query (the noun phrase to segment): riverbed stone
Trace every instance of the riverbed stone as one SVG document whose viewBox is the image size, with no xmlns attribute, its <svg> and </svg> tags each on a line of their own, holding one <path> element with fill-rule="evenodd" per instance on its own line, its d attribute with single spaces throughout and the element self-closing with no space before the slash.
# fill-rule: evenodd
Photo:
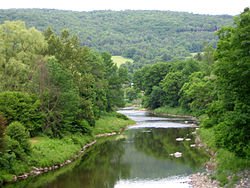
<svg viewBox="0 0 250 188">
<path fill-rule="evenodd" d="M 176 141 L 183 141 L 185 139 L 183 138 L 176 138 Z"/>
<path fill-rule="evenodd" d="M 35 167 L 32 167 L 34 170 L 39 171 L 39 168 Z"/>
<path fill-rule="evenodd" d="M 174 152 L 174 157 L 178 158 L 182 156 L 182 153 L 180 152 L 176 152 L 175 154 Z"/>
<path fill-rule="evenodd" d="M 17 176 L 15 175 L 13 175 L 13 180 L 14 182 L 17 181 Z"/>
</svg>

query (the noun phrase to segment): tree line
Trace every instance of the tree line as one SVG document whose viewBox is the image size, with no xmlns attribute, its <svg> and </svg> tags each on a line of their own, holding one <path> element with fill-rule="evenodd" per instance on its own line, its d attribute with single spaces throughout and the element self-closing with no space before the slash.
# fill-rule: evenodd
<svg viewBox="0 0 250 188">
<path fill-rule="evenodd" d="M 185 111 L 190 112 L 197 116 L 203 117 L 203 121 L 202 126 L 215 132 L 215 142 L 218 147 L 225 148 L 239 156 L 244 157 L 249 157 L 249 132 L 249 118 L 250 100 L 249 96 L 250 64 L 250 58 L 249 54 L 250 32 L 249 26 L 250 14 L 249 8 L 246 8 L 243 13 L 234 19 L 235 27 L 230 26 L 224 27 L 216 33 L 219 39 L 216 50 L 212 45 L 204 43 L 203 53 L 197 55 L 196 57 L 181 61 L 176 61 L 164 63 L 158 63 L 152 66 L 145 67 L 134 74 L 134 85 L 133 92 L 144 91 L 144 96 L 142 100 L 144 106 L 150 109 L 154 109 L 165 106 L 176 108 L 177 107 L 181 108 Z M 129 96 L 135 96 L 132 100 L 136 97 L 129 89 Z"/>
<path fill-rule="evenodd" d="M 200 15 L 182 12 L 162 11 L 133 11 L 129 10 L 123 11 L 102 11 L 80 12 L 55 10 L 41 9 L 23 9 L 11 10 L 1 10 L 0 23 L 6 20 L 22 20 L 26 22 L 28 27 L 35 27 L 42 32 L 49 27 L 53 28 L 56 34 L 59 34 L 64 28 L 68 28 L 70 32 L 79 36 L 82 46 L 86 45 L 100 52 L 105 51 L 113 55 L 132 58 L 136 63 L 126 65 L 130 72 L 137 70 L 148 64 L 153 64 L 159 62 L 164 62 L 173 59 L 182 59 L 195 52 L 202 52 L 203 41 L 208 41 L 211 46 L 215 47 L 218 39 L 214 33 L 223 26 L 232 25 L 232 16 L 226 15 L 219 16 L 205 15 Z"/>
</svg>

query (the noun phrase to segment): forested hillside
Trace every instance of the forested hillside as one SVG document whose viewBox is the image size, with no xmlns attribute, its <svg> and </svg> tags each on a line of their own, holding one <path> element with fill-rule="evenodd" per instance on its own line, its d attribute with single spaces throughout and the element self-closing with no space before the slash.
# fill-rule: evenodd
<svg viewBox="0 0 250 188">
<path fill-rule="evenodd" d="M 182 12 L 160 11 L 103 11 L 81 12 L 41 9 L 13 9 L 9 10 L 0 10 L 0 24 L 7 20 L 21 20 L 26 22 L 28 28 L 33 26 L 41 32 L 50 27 L 58 34 L 64 29 L 69 29 L 70 32 L 78 35 L 81 41 L 81 45 L 86 45 L 93 49 L 97 50 L 101 52 L 105 51 L 113 55 L 117 55 L 132 58 L 136 62 L 128 67 L 132 70 L 140 68 L 145 64 L 152 64 L 157 62 L 166 61 L 173 59 L 178 59 L 190 56 L 190 53 L 203 51 L 202 50 L 204 40 L 215 47 L 217 42 L 217 38 L 215 32 L 223 26 L 232 25 L 232 17 L 226 15 L 220 16 L 200 15 Z"/>
</svg>

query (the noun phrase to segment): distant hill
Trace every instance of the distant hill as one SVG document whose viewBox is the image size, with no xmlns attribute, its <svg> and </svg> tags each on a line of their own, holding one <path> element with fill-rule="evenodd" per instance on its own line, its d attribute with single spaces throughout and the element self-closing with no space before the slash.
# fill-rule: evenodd
<svg viewBox="0 0 250 188">
<path fill-rule="evenodd" d="M 226 15 L 218 16 L 192 14 L 183 12 L 161 11 L 134 11 L 130 10 L 124 11 L 102 11 L 80 12 L 45 9 L 11 9 L 7 10 L 0 10 L 0 24 L 7 20 L 24 20 L 29 28 L 33 26 L 39 30 L 43 31 L 50 26 L 57 34 L 64 29 L 68 29 L 72 33 L 77 34 L 82 41 L 82 45 L 86 45 L 98 51 L 106 51 L 115 56 L 122 56 L 135 59 L 135 65 L 139 67 L 143 64 L 149 64 L 161 61 L 167 61 L 176 58 L 183 58 L 188 56 L 192 53 L 202 51 L 203 42 L 206 41 L 215 46 L 217 41 L 215 34 L 216 31 L 223 26 L 232 25 L 233 20 L 231 16 Z"/>
</svg>

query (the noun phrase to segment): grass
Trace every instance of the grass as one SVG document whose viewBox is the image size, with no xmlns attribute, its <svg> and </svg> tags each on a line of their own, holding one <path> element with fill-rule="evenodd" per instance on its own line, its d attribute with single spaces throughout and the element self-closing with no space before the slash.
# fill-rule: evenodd
<svg viewBox="0 0 250 188">
<path fill-rule="evenodd" d="M 125 58 L 121 56 L 112 56 L 112 58 L 113 62 L 117 64 L 118 67 L 120 67 L 120 65 L 126 63 L 126 62 L 130 62 L 133 63 L 134 61 L 134 60 L 127 58 Z"/>
<path fill-rule="evenodd" d="M 68 135 L 61 139 L 54 139 L 47 137 L 35 137 L 30 139 L 32 146 L 32 153 L 30 157 L 30 164 L 37 167 L 41 167 L 52 166 L 56 164 L 60 164 L 64 162 L 69 159 L 74 157 L 74 155 L 79 154 L 81 148 L 86 144 L 90 142 L 95 139 L 93 136 L 82 135 L 80 134 L 76 134 L 72 135 Z M 112 132 L 118 132 L 122 128 L 124 128 L 129 125 L 134 123 L 134 121 L 128 119 L 124 115 L 115 112 L 111 113 L 107 113 L 103 115 L 100 119 L 96 121 L 96 124 L 91 133 L 94 135 Z"/>
<path fill-rule="evenodd" d="M 97 121 L 95 127 L 93 130 L 93 134 L 95 135 L 100 134 L 111 132 L 119 132 L 121 128 L 124 128 L 129 125 L 135 124 L 136 123 L 132 120 L 127 120 L 120 118 L 114 117 L 114 115 L 109 114 L 105 114 L 107 115 L 101 116 L 103 117 L 98 120 Z"/>
<path fill-rule="evenodd" d="M 215 160 L 217 164 L 216 168 L 216 172 L 212 175 L 220 182 L 220 186 L 224 186 L 224 185 L 228 184 L 228 187 L 233 187 L 233 186 L 237 181 L 237 180 L 241 178 L 237 176 L 237 173 L 245 170 L 249 169 L 250 165 L 250 161 L 249 159 L 245 159 L 235 156 L 235 154 L 224 149 L 218 148 L 215 143 L 215 139 L 214 132 L 212 128 L 208 129 L 203 128 L 199 129 L 198 133 L 201 137 L 204 143 L 206 143 L 207 147 L 216 152 Z M 233 178 L 228 178 L 230 176 Z"/>
<path fill-rule="evenodd" d="M 74 155 L 79 154 L 81 147 L 82 147 L 90 141 L 94 139 L 89 136 L 85 136 L 78 134 L 80 135 L 70 135 L 66 136 L 62 139 L 53 139 L 48 137 L 44 137 L 40 138 L 38 142 L 32 142 L 32 152 L 30 156 L 30 164 L 37 167 L 47 167 L 60 164 L 64 162 L 69 159 L 74 157 Z M 31 141 L 33 140 L 35 139 L 31 139 Z"/>
<path fill-rule="evenodd" d="M 92 135 L 83 135 L 79 133 L 66 135 L 61 139 L 54 138 L 50 138 L 46 136 L 42 136 L 36 137 L 30 139 L 32 151 L 31 152 L 24 161 L 16 160 L 14 155 L 13 163 L 10 173 L 8 170 L 0 169 L 0 186 L 3 181 L 9 181 L 13 179 L 13 174 L 20 175 L 26 172 L 32 171 L 32 166 L 39 167 L 49 167 L 60 164 L 70 159 L 74 158 L 75 155 L 80 153 L 81 148 L 88 143 L 95 139 L 94 135 L 112 132 L 118 132 L 122 128 L 135 123 L 134 121 L 128 119 L 125 115 L 114 112 L 110 113 L 105 113 L 100 119 L 96 121 L 96 126 L 92 130 Z"/>
<path fill-rule="evenodd" d="M 192 113 L 180 107 L 176 107 L 162 106 L 164 107 L 160 107 L 152 111 L 154 112 L 154 113 L 159 115 L 161 114 L 165 114 L 180 115 L 185 115 L 192 116 Z"/>
</svg>

